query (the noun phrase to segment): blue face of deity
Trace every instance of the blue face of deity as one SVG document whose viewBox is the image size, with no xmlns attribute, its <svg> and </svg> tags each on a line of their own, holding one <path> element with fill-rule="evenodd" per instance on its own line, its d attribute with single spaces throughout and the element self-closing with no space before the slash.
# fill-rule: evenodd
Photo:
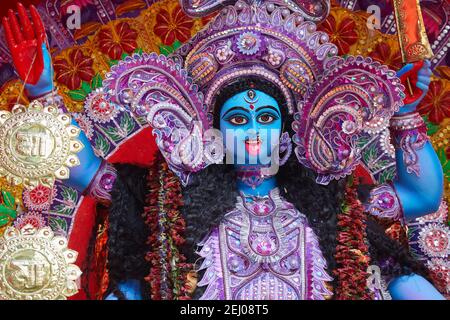
<svg viewBox="0 0 450 320">
<path fill-rule="evenodd" d="M 227 158 L 226 163 L 241 164 L 260 165 L 270 165 L 272 151 L 279 140 L 282 126 L 281 112 L 277 101 L 269 95 L 261 91 L 251 89 L 239 93 L 228 99 L 221 108 L 220 117 L 220 129 L 224 138 L 225 146 L 227 153 Z"/>
</svg>

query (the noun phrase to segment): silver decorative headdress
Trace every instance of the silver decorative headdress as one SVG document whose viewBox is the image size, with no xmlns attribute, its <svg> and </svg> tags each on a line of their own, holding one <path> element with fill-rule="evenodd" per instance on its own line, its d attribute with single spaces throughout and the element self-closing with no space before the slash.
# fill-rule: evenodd
<svg viewBox="0 0 450 320">
<path fill-rule="evenodd" d="M 341 58 L 336 56 L 337 48 L 329 42 L 327 34 L 316 30 L 315 22 L 323 20 L 329 12 L 329 1 L 250 1 L 193 1 L 182 1 L 182 8 L 190 15 L 202 16 L 220 9 L 218 15 L 201 31 L 168 58 L 156 54 L 128 57 L 114 66 L 104 82 L 107 92 L 114 102 L 127 105 L 137 116 L 145 117 L 154 129 L 158 146 L 173 171 L 178 174 L 184 184 L 188 183 L 188 175 L 222 159 L 204 151 L 219 147 L 222 142 L 203 135 L 212 125 L 215 101 L 222 88 L 235 81 L 244 78 L 262 78 L 277 86 L 286 98 L 288 111 L 294 118 L 293 128 L 296 133 L 292 139 L 296 145 L 295 152 L 300 162 L 318 173 L 317 182 L 324 184 L 349 174 L 359 162 L 363 141 L 384 141 L 390 117 L 402 105 L 403 87 L 393 71 L 368 58 L 358 57 Z"/>
</svg>

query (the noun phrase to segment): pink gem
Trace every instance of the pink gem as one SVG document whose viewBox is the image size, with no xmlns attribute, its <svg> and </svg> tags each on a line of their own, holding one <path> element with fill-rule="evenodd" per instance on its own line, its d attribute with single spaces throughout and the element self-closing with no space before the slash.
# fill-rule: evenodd
<svg viewBox="0 0 450 320">
<path fill-rule="evenodd" d="M 386 192 L 384 193 L 382 193 L 379 199 L 379 203 L 381 208 L 385 209 L 389 209 L 392 208 L 395 202 L 395 200 L 393 196 L 390 193 Z"/>
<path fill-rule="evenodd" d="M 272 246 L 270 242 L 271 241 L 264 240 L 260 242 L 259 242 L 257 246 L 256 247 L 257 252 L 262 255 L 268 255 L 270 254 L 272 250 Z"/>
<path fill-rule="evenodd" d="M 269 208 L 265 205 L 259 204 L 255 204 L 254 208 L 254 212 L 259 215 L 263 215 L 268 213 L 269 212 Z"/>
</svg>

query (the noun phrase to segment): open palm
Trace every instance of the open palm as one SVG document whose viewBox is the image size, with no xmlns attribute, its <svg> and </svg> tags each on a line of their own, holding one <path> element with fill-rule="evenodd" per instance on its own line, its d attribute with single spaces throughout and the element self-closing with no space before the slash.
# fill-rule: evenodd
<svg viewBox="0 0 450 320">
<path fill-rule="evenodd" d="M 31 20 L 28 15 L 27 11 L 23 5 L 19 3 L 17 9 L 19 20 L 13 11 L 9 9 L 8 16 L 3 18 L 3 24 L 5 31 L 7 43 L 11 53 L 14 65 L 19 76 L 26 85 L 31 86 L 37 86 L 44 87 L 52 84 L 52 70 L 49 53 L 47 49 L 47 44 L 45 30 L 37 9 L 33 6 L 30 6 L 30 12 Z"/>
</svg>

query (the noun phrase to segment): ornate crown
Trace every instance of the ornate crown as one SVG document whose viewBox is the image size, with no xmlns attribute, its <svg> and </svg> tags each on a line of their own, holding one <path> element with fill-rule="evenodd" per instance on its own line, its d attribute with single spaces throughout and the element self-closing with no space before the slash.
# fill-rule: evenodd
<svg viewBox="0 0 450 320">
<path fill-rule="evenodd" d="M 329 42 L 327 34 L 316 30 L 315 22 L 324 19 L 329 11 L 329 1 L 241 1 L 201 1 L 193 3 L 187 0 L 182 2 L 183 9 L 189 14 L 199 16 L 208 14 L 220 8 L 220 12 L 208 25 L 168 58 L 154 54 L 129 57 L 112 68 L 104 83 L 106 91 L 114 102 L 127 105 L 134 114 L 142 117 L 146 116 L 156 135 L 157 144 L 174 172 L 178 174 L 185 184 L 188 180 L 189 174 L 221 160 L 221 156 L 212 157 L 206 150 L 218 147 L 221 141 L 203 137 L 203 133 L 212 126 L 215 100 L 223 87 L 241 78 L 258 77 L 269 81 L 280 89 L 286 99 L 288 111 L 294 118 L 293 129 L 296 133 L 293 138 L 296 145 L 295 152 L 300 162 L 318 172 L 317 182 L 324 184 L 349 174 L 359 162 L 363 141 L 378 141 L 384 143 L 390 117 L 402 105 L 403 87 L 393 71 L 367 58 L 357 57 L 340 58 L 336 56 L 337 48 Z"/>
</svg>

